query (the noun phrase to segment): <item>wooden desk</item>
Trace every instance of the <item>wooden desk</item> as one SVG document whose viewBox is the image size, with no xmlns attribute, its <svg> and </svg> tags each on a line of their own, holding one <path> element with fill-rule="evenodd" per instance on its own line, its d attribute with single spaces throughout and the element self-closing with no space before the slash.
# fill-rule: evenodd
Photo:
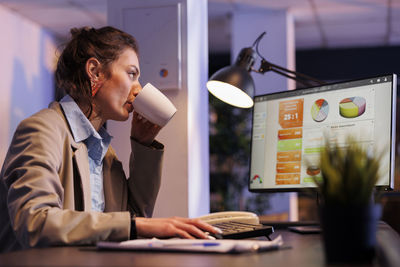
<svg viewBox="0 0 400 267">
<path fill-rule="evenodd" d="M 316 266 L 325 266 L 322 242 L 320 234 L 312 234 L 304 235 L 295 233 L 285 230 L 277 230 L 272 237 L 282 235 L 286 248 L 280 250 L 258 253 L 240 254 L 236 255 L 228 254 L 215 254 L 152 252 L 112 251 L 98 251 L 93 247 L 56 247 L 36 249 L 0 254 L 0 266 L 175 266 L 207 266 L 211 267 L 216 266 L 238 267 L 263 266 L 294 266 L 298 267 L 305 266 L 309 267 Z M 370 266 L 400 266 L 400 239 L 397 233 L 386 224 L 382 223 L 379 225 L 378 238 L 379 245 L 377 260 Z"/>
</svg>

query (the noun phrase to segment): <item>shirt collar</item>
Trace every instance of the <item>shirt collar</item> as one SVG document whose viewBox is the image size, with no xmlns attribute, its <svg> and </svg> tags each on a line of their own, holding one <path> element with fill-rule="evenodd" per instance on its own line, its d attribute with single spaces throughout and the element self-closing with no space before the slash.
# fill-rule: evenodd
<svg viewBox="0 0 400 267">
<path fill-rule="evenodd" d="M 105 128 L 101 127 L 98 133 L 85 115 L 84 115 L 82 111 L 70 95 L 67 94 L 61 99 L 60 104 L 65 114 L 67 120 L 72 132 L 75 142 L 81 142 L 87 139 L 91 136 L 95 137 L 96 139 L 103 140 L 106 144 L 110 144 L 112 136 L 109 135 Z"/>
</svg>

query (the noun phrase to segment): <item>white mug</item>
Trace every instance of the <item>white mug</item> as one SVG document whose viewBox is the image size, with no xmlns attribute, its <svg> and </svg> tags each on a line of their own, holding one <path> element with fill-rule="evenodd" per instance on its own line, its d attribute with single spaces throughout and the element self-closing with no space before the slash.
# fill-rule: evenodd
<svg viewBox="0 0 400 267">
<path fill-rule="evenodd" d="M 153 123 L 162 127 L 166 125 L 172 117 L 173 117 L 177 110 L 175 106 L 172 103 L 164 94 L 151 84 L 148 82 L 138 94 L 132 104 L 135 111 L 149 121 Z"/>
</svg>

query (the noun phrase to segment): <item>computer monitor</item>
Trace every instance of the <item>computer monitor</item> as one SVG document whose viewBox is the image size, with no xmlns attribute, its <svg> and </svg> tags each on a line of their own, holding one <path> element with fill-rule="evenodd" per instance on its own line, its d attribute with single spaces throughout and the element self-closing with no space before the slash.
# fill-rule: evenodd
<svg viewBox="0 0 400 267">
<path fill-rule="evenodd" d="M 253 112 L 250 169 L 249 190 L 255 192 L 274 191 L 272 192 L 298 191 L 305 188 L 315 188 L 312 176 L 321 175 L 306 167 L 311 162 L 318 162 L 320 150 L 323 146 L 326 137 L 335 142 L 340 146 L 345 144 L 348 134 L 373 151 L 385 151 L 381 161 L 381 175 L 376 185 L 384 189 L 393 189 L 394 179 L 394 171 L 396 116 L 396 74 L 369 78 L 335 83 L 314 87 L 255 96 Z"/>
</svg>

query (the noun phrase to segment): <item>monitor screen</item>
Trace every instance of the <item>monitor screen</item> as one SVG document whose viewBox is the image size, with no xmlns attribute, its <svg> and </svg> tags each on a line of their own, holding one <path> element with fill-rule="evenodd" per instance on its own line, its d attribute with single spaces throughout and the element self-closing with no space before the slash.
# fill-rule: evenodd
<svg viewBox="0 0 400 267">
<path fill-rule="evenodd" d="M 318 162 L 320 151 L 324 144 L 326 138 L 340 146 L 345 144 L 347 136 L 351 135 L 356 141 L 361 143 L 370 151 L 385 151 L 381 161 L 381 175 L 376 186 L 388 189 L 393 189 L 395 140 L 396 90 L 396 74 L 369 78 L 329 84 L 315 87 L 255 96 L 253 112 L 249 190 L 253 192 L 272 191 L 296 191 L 303 188 L 314 188 L 313 176 L 321 175 L 318 169 L 306 168 L 313 162 Z"/>
</svg>

